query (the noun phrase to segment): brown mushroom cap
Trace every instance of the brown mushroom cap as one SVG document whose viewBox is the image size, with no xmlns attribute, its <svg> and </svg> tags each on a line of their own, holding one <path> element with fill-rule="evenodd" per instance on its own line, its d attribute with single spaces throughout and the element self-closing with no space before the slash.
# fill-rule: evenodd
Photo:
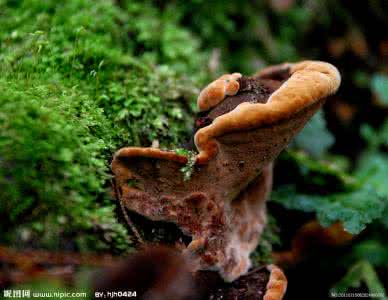
<svg viewBox="0 0 388 300">
<path fill-rule="evenodd" d="M 202 90 L 198 98 L 197 102 L 197 106 L 200 111 L 204 111 L 208 110 L 212 107 L 216 106 L 219 103 L 224 100 L 226 96 L 234 95 L 238 92 L 239 88 L 239 84 L 238 79 L 243 76 L 239 73 L 234 73 L 232 74 L 226 74 L 222 76 L 218 79 L 209 84 L 206 88 Z"/>
<path fill-rule="evenodd" d="M 214 139 L 226 133 L 240 130 L 249 129 L 271 124 L 287 118 L 322 99 L 335 93 L 340 85 L 341 78 L 337 69 L 329 63 L 317 61 L 304 61 L 299 63 L 287 63 L 265 69 L 258 73 L 258 77 L 265 78 L 284 78 L 287 73 L 289 77 L 276 92 L 272 94 L 266 103 L 242 103 L 232 111 L 217 118 L 212 124 L 201 129 L 195 135 L 195 143 L 198 150 L 197 163 L 204 164 L 218 151 Z M 237 80 L 242 77 L 240 73 L 234 73 L 225 75 L 208 85 L 200 94 L 197 101 L 198 110 L 204 111 L 216 106 L 228 95 L 235 95 L 240 87 Z M 187 158 L 172 152 L 149 148 L 128 147 L 118 151 L 114 156 L 136 156 L 149 157 L 172 160 L 185 163 Z"/>
<path fill-rule="evenodd" d="M 270 265 L 267 267 L 270 272 L 270 277 L 266 287 L 266 292 L 263 299 L 266 300 L 281 300 L 283 297 L 286 291 L 287 287 L 287 279 L 282 270 L 278 267 L 274 265 Z"/>
<path fill-rule="evenodd" d="M 199 130 L 195 136 L 195 143 L 199 152 L 197 159 L 198 163 L 206 163 L 217 151 L 217 147 L 215 138 L 229 132 L 260 127 L 260 126 L 272 124 L 288 118 L 321 99 L 326 97 L 336 92 L 340 84 L 340 75 L 338 71 L 335 67 L 328 63 L 316 61 L 306 61 L 294 64 L 283 64 L 277 68 L 273 66 L 269 71 L 261 73 L 268 77 L 271 72 L 276 74 L 279 69 L 284 72 L 284 70 L 289 70 L 290 77 L 282 85 L 277 91 L 272 94 L 266 103 L 241 103 L 232 111 L 219 117 L 210 125 Z M 198 106 L 201 102 L 201 97 L 199 97 Z"/>
</svg>

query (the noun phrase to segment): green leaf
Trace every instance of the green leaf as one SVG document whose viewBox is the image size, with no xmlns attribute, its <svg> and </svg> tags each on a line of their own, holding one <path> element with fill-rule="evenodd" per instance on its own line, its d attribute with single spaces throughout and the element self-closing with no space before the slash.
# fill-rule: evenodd
<svg viewBox="0 0 388 300">
<path fill-rule="evenodd" d="M 360 133 L 363 138 L 367 141 L 368 145 L 368 150 L 378 150 L 377 148 L 383 145 L 387 147 L 388 145 L 388 121 L 384 121 L 386 122 L 378 129 L 373 129 L 370 125 L 366 124 L 362 125 Z"/>
<path fill-rule="evenodd" d="M 375 238 L 370 239 L 370 236 L 369 239 L 360 242 L 354 245 L 351 253 L 351 257 L 356 260 L 366 260 L 375 266 L 388 268 L 388 245 L 387 241 L 382 240 Z M 387 233 L 379 231 L 379 236 Z"/>
<path fill-rule="evenodd" d="M 315 212 L 320 223 L 324 226 L 328 226 L 338 221 L 343 223 L 345 230 L 353 234 L 357 234 L 364 229 L 366 225 L 381 217 L 386 204 L 387 199 L 381 197 L 372 187 L 365 185 L 361 189 L 349 192 L 332 194 L 327 196 L 303 194 L 297 193 L 294 187 L 290 186 L 281 187 L 274 191 L 272 195 L 272 199 L 289 209 L 295 209 L 307 212 Z"/>
<path fill-rule="evenodd" d="M 363 136 L 369 142 L 366 150 L 361 156 L 352 177 L 330 162 L 322 160 L 313 159 L 307 154 L 300 151 L 288 150 L 284 158 L 291 160 L 298 166 L 300 174 L 303 180 L 299 182 L 295 180 L 291 186 L 282 186 L 273 192 L 273 199 L 288 208 L 316 213 L 319 222 L 324 226 L 328 226 L 336 221 L 342 221 L 346 230 L 351 233 L 356 234 L 363 230 L 367 224 L 378 222 L 388 228 L 388 222 L 386 216 L 388 212 L 388 186 L 384 179 L 388 177 L 388 154 L 379 151 L 381 145 L 386 145 L 387 141 L 388 121 L 378 130 L 365 125 L 362 130 Z M 310 188 L 312 184 L 321 188 L 320 192 L 327 192 L 322 194 L 312 194 L 311 188 L 308 192 L 300 192 L 295 188 L 305 187 L 304 182 L 306 182 Z M 332 186 L 343 186 L 343 190 L 332 190 Z"/>
<path fill-rule="evenodd" d="M 388 76 L 380 74 L 376 74 L 372 77 L 371 82 L 371 88 L 372 90 L 384 105 L 388 105 Z"/>
<path fill-rule="evenodd" d="M 375 189 L 377 193 L 384 197 L 388 198 L 388 186 L 385 181 L 388 177 L 388 155 L 383 153 L 377 152 L 367 152 L 363 154 L 363 155 L 358 164 L 358 168 L 356 169 L 355 174 L 361 181 L 366 183 L 370 185 Z"/>
<path fill-rule="evenodd" d="M 304 151 L 290 149 L 281 155 L 281 160 L 292 164 L 297 168 L 299 175 L 303 177 L 304 183 L 312 185 L 323 186 L 329 187 L 335 185 L 336 190 L 346 190 L 355 188 L 358 184 L 357 179 L 344 172 L 347 166 L 347 162 L 343 160 L 343 157 L 336 157 L 332 156 L 327 158 L 316 159 Z"/>
<path fill-rule="evenodd" d="M 294 145 L 298 148 L 304 150 L 314 157 L 320 157 L 327 152 L 330 147 L 334 144 L 334 138 L 332 134 L 328 130 L 326 126 L 326 122 L 323 115 L 323 113 L 320 109 L 316 114 L 306 125 L 302 131 L 295 137 L 294 141 Z"/>
</svg>

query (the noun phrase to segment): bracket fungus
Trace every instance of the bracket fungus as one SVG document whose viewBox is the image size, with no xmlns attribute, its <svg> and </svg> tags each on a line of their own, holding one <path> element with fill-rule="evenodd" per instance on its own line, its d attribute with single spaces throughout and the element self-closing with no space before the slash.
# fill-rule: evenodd
<svg viewBox="0 0 388 300">
<path fill-rule="evenodd" d="M 225 281 L 232 281 L 245 274 L 251 266 L 250 255 L 260 241 L 260 236 L 266 223 L 266 201 L 272 188 L 272 164 L 274 160 L 325 101 L 326 97 L 336 92 L 340 83 L 339 71 L 329 63 L 317 61 L 305 61 L 297 63 L 288 63 L 267 68 L 251 77 L 247 77 L 237 73 L 225 75 L 208 85 L 200 94 L 197 101 L 199 112 L 192 144 L 198 150 L 191 179 L 185 181 L 180 170 L 188 161 L 187 157 L 176 153 L 155 148 L 125 147 L 115 153 L 112 163 L 112 168 L 116 195 L 127 209 L 134 211 L 154 221 L 165 221 L 175 223 L 183 233 L 192 239 L 186 250 L 196 261 L 200 270 L 211 270 L 218 271 Z"/>
</svg>

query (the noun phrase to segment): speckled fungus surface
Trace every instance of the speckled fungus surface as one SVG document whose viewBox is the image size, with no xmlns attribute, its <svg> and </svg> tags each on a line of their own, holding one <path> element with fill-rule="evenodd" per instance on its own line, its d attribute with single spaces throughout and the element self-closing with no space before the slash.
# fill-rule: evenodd
<svg viewBox="0 0 388 300">
<path fill-rule="evenodd" d="M 272 187 L 272 162 L 325 101 L 326 97 L 336 92 L 340 83 L 340 75 L 336 68 L 328 63 L 316 61 L 304 61 L 297 63 L 289 63 L 268 68 L 251 77 L 242 76 L 238 73 L 224 76 L 208 85 L 200 94 L 198 98 L 199 117 L 196 122 L 197 126 L 193 140 L 198 151 L 192 176 L 189 181 L 184 181 L 180 169 L 187 162 L 187 158 L 172 151 L 166 151 L 155 148 L 125 147 L 116 152 L 112 162 L 116 193 L 127 209 L 132 210 L 152 220 L 161 220 L 175 223 L 184 233 L 193 239 L 186 249 L 197 261 L 200 270 L 217 270 L 226 281 L 232 281 L 247 272 L 251 265 L 249 256 L 259 243 L 261 234 L 266 223 L 266 209 L 265 202 Z"/>
</svg>

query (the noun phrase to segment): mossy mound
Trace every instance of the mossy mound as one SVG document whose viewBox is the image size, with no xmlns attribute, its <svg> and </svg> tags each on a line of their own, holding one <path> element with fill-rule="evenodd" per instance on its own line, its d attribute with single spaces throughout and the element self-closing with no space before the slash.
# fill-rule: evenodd
<svg viewBox="0 0 388 300">
<path fill-rule="evenodd" d="M 162 11 L 150 4 L 142 4 L 138 1 L 120 5 L 112 1 L 0 1 L 0 112 L 0 198 L 1 232 L 0 243 L 59 249 L 89 250 L 110 249 L 115 252 L 131 249 L 126 230 L 117 220 L 114 211 L 115 206 L 110 196 L 109 165 L 112 153 L 123 145 L 148 145 L 155 140 L 166 146 L 177 144 L 187 132 L 190 127 L 194 96 L 207 78 L 203 67 L 206 55 L 200 51 L 198 39 L 171 18 L 173 11 Z"/>
</svg>

